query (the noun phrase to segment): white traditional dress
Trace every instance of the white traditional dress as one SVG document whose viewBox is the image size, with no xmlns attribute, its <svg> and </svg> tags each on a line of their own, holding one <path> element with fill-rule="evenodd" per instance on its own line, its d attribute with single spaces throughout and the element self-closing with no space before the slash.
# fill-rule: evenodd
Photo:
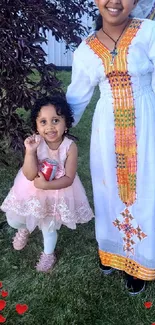
<svg viewBox="0 0 155 325">
<path fill-rule="evenodd" d="M 129 274 L 144 280 L 155 280 L 155 22 L 145 19 L 132 19 L 128 28 L 122 37 L 118 46 L 118 53 L 112 65 L 110 52 L 98 39 L 95 32 L 82 42 L 74 54 L 72 80 L 67 92 L 67 100 L 74 111 L 75 123 L 79 121 L 92 96 L 95 86 L 99 84 L 100 96 L 93 118 L 91 139 L 90 160 L 96 219 L 96 236 L 99 248 L 99 254 L 102 264 L 125 271 Z"/>
</svg>

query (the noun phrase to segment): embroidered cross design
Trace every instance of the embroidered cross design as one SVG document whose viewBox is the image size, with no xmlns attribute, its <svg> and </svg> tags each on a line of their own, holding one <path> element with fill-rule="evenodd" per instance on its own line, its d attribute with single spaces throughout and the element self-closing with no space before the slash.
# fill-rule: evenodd
<svg viewBox="0 0 155 325">
<path fill-rule="evenodd" d="M 114 222 L 113 221 L 114 226 L 118 228 L 122 235 L 124 243 L 123 250 L 127 252 L 128 256 L 130 254 L 134 255 L 134 247 L 138 241 L 142 241 L 143 239 L 147 237 L 147 235 L 142 231 L 140 227 L 137 223 L 135 219 L 131 214 L 130 211 L 126 208 L 121 214 L 120 212 L 120 217 L 116 218 Z"/>
</svg>

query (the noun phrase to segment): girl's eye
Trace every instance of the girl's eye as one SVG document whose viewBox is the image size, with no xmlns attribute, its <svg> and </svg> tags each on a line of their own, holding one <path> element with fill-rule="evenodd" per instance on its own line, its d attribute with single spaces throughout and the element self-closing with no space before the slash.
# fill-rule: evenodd
<svg viewBox="0 0 155 325">
<path fill-rule="evenodd" d="M 59 123 L 59 119 L 56 118 L 52 120 L 53 125 L 54 124 L 58 124 Z"/>
<path fill-rule="evenodd" d="M 44 125 L 46 124 L 46 120 L 44 120 L 40 121 L 41 124 Z"/>
</svg>

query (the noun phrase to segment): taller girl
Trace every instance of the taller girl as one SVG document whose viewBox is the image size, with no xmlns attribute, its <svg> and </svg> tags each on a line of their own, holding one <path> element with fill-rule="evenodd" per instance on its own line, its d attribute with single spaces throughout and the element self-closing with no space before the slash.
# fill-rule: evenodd
<svg viewBox="0 0 155 325">
<path fill-rule="evenodd" d="M 90 159 L 96 218 L 96 236 L 99 248 L 100 266 L 105 275 L 111 273 L 115 268 L 124 271 L 127 275 L 127 281 L 126 286 L 131 294 L 136 294 L 145 289 L 145 280 L 155 280 L 155 126 L 155 22 L 145 19 L 149 14 L 154 15 L 155 1 L 149 0 L 96 0 L 96 4 L 99 10 L 101 18 L 101 24 L 79 47 L 74 54 L 72 82 L 67 91 L 67 99 L 74 111 L 74 117 L 77 124 L 92 96 L 95 86 L 99 84 L 100 92 L 100 98 L 97 104 L 93 119 L 91 141 Z M 136 15 L 142 19 L 134 18 Z"/>
</svg>

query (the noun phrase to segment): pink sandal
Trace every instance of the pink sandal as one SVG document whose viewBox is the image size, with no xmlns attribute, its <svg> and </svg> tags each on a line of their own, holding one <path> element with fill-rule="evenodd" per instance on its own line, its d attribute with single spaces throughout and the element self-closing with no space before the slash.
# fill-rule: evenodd
<svg viewBox="0 0 155 325">
<path fill-rule="evenodd" d="M 40 257 L 39 261 L 36 266 L 36 270 L 42 272 L 46 272 L 44 273 L 51 271 L 53 268 L 56 262 L 56 257 L 54 253 L 50 254 L 46 254 L 43 252 Z"/>
<path fill-rule="evenodd" d="M 13 239 L 13 246 L 15 250 L 22 250 L 26 245 L 28 241 L 29 231 L 26 229 L 19 229 L 16 233 L 14 238 Z"/>
</svg>

